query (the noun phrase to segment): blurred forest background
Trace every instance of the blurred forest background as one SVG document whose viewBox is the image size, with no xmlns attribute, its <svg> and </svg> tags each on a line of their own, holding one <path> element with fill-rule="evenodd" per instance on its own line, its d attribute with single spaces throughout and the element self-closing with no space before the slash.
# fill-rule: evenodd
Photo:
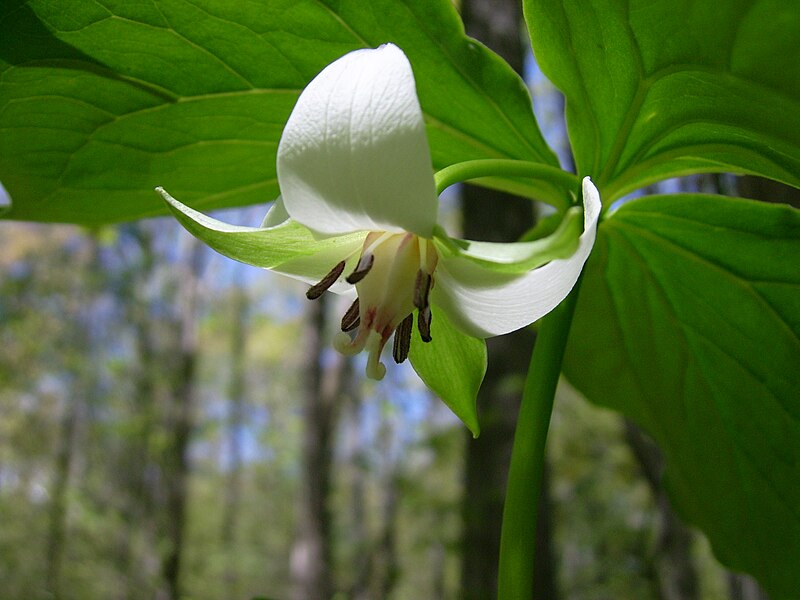
<svg viewBox="0 0 800 600">
<path fill-rule="evenodd" d="M 531 329 L 490 341 L 490 366 L 479 401 L 483 435 L 475 441 L 442 403 L 430 395 L 407 364 L 392 367 L 381 383 L 364 380 L 361 358 L 348 361 L 331 350 L 330 340 L 344 309 L 335 298 L 306 303 L 303 285 L 223 258 L 191 238 L 173 219 L 163 218 L 89 231 L 70 227 L 0 222 L 0 599 L 297 599 L 487 599 L 493 597 L 502 501 L 517 404 L 535 332 Z M 557 399 L 548 449 L 549 466 L 539 533 L 539 596 L 546 599 L 762 600 L 766 597 L 750 578 L 729 573 L 715 561 L 703 536 L 685 527 L 670 508 L 662 482 L 660 454 L 642 431 L 615 414 L 593 407 L 563 383 Z M 563 100 L 541 75 L 524 47 L 517 1 L 473 1 L 461 4 L 468 32 L 499 52 L 530 81 L 540 124 L 568 167 L 563 124 Z M 474 239 L 511 240 L 532 225 L 535 215 L 530 203 L 465 186 L 449 195 L 444 209 L 453 228 Z M 666 183 L 668 191 L 699 189 L 767 197 L 762 182 L 710 176 Z M 227 222 L 259 224 L 265 206 L 217 214 Z"/>
</svg>

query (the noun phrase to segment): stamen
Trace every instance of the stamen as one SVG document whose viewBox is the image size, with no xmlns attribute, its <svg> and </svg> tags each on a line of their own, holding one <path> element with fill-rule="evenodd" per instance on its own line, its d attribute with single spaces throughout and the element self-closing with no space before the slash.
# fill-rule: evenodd
<svg viewBox="0 0 800 600">
<path fill-rule="evenodd" d="M 341 320 L 341 330 L 344 332 L 349 332 L 359 326 L 360 322 L 360 315 L 359 310 L 360 306 L 358 297 L 348 309 Z"/>
<path fill-rule="evenodd" d="M 412 328 L 413 328 L 413 314 L 409 314 L 397 327 L 394 334 L 393 347 L 393 357 L 396 363 L 400 364 L 406 360 L 410 349 Z"/>
<path fill-rule="evenodd" d="M 372 267 L 375 259 L 374 255 L 370 253 L 371 254 L 366 254 L 361 257 L 355 269 L 346 279 L 347 282 L 351 284 L 355 284 L 362 280 L 368 273 Z"/>
<path fill-rule="evenodd" d="M 432 278 L 430 274 L 420 269 L 417 273 L 414 290 L 413 302 L 415 307 L 419 309 L 423 309 L 430 305 L 428 299 L 430 288 L 431 288 Z"/>
<path fill-rule="evenodd" d="M 314 300 L 318 298 L 335 283 L 342 273 L 345 267 L 345 261 L 341 261 L 334 266 L 334 267 L 322 280 L 307 290 L 306 297 L 310 300 Z"/>
<path fill-rule="evenodd" d="M 417 322 L 420 335 L 423 342 L 430 342 L 432 338 L 430 332 L 432 317 L 431 311 L 429 305 L 419 309 Z"/>
</svg>

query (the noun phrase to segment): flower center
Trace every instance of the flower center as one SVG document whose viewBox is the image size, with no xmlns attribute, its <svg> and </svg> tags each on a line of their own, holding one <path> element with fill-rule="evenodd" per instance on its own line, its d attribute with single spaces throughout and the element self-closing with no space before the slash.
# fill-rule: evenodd
<svg viewBox="0 0 800 600">
<path fill-rule="evenodd" d="M 389 338 L 394 332 L 393 358 L 399 364 L 407 358 L 410 346 L 414 309 L 418 310 L 417 324 L 423 342 L 430 342 L 431 313 L 428 296 L 434 282 L 433 275 L 439 258 L 432 242 L 409 233 L 399 234 L 384 232 L 371 232 L 366 237 L 360 258 L 354 271 L 346 278 L 347 282 L 355 285 L 358 297 L 344 315 L 341 325 L 342 331 L 334 339 L 334 347 L 343 354 L 352 355 L 367 349 L 369 355 L 366 371 L 368 377 L 379 380 L 385 375 L 386 368 L 380 361 L 380 355 Z M 325 278 L 308 290 L 307 297 L 314 300 L 340 278 L 346 263 L 342 261 L 335 266 Z M 358 328 L 353 338 L 347 333 Z"/>
</svg>

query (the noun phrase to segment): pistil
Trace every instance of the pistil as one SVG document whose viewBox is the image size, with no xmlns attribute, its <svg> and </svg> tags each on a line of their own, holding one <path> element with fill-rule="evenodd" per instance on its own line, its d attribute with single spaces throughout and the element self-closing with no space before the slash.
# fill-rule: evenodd
<svg viewBox="0 0 800 600">
<path fill-rule="evenodd" d="M 385 375 L 385 367 L 380 361 L 380 355 L 389 338 L 394 334 L 392 355 L 396 363 L 401 363 L 408 357 L 413 326 L 413 311 L 418 311 L 417 325 L 423 342 L 431 342 L 431 316 L 429 294 L 434 284 L 433 273 L 439 258 L 430 241 L 409 233 L 372 232 L 367 235 L 356 267 L 344 280 L 356 287 L 358 298 L 347 310 L 341 321 L 342 332 L 337 334 L 333 340 L 336 350 L 346 355 L 353 355 L 367 349 L 367 376 L 379 380 Z M 345 268 L 345 261 L 341 261 L 321 281 L 308 291 L 307 298 L 317 298 L 340 278 Z M 358 328 L 354 338 L 347 334 Z"/>
</svg>

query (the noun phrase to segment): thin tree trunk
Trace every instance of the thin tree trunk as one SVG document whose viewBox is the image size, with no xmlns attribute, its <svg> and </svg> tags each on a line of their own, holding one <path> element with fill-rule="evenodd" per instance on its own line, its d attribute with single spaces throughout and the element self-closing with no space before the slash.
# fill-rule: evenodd
<svg viewBox="0 0 800 600">
<path fill-rule="evenodd" d="M 388 422 L 384 422 L 378 434 L 378 441 L 383 459 L 381 469 L 383 473 L 381 489 L 382 493 L 381 510 L 378 530 L 379 534 L 375 546 L 370 552 L 372 562 L 371 569 L 372 573 L 371 578 L 373 594 L 372 598 L 389 598 L 396 584 L 398 575 L 396 537 L 399 490 L 398 491 L 400 465 L 393 458 L 393 448 L 396 443 L 398 434 L 395 426 Z"/>
<path fill-rule="evenodd" d="M 309 322 L 306 335 L 306 345 L 309 357 L 304 380 L 304 430 L 302 454 L 303 480 L 298 514 L 299 520 L 298 536 L 291 554 L 290 568 L 293 586 L 293 597 L 297 600 L 327 600 L 333 595 L 331 517 L 329 502 L 331 486 L 331 475 L 333 438 L 345 371 L 345 358 L 337 354 L 329 368 L 323 368 L 321 356 L 327 322 L 326 309 L 328 297 L 324 295 L 309 305 Z"/>
<path fill-rule="evenodd" d="M 229 409 L 227 423 L 227 435 L 229 459 L 224 499 L 224 510 L 221 539 L 228 556 L 228 564 L 225 571 L 225 577 L 229 598 L 239 597 L 237 586 L 238 576 L 235 550 L 236 528 L 241 501 L 242 489 L 242 467 L 244 450 L 242 436 L 242 430 L 245 420 L 245 399 L 246 385 L 245 350 L 247 337 L 246 332 L 248 301 L 245 290 L 237 286 L 233 292 L 231 322 L 230 378 L 228 391 L 229 399 Z"/>
<path fill-rule="evenodd" d="M 370 600 L 369 586 L 372 554 L 370 536 L 367 524 L 367 483 L 365 475 L 366 468 L 362 459 L 365 446 L 364 434 L 365 430 L 361 421 L 362 398 L 354 378 L 348 373 L 347 385 L 348 391 L 347 417 L 343 419 L 347 424 L 344 437 L 344 454 L 352 468 L 353 475 L 350 483 L 350 537 L 354 554 L 353 570 L 354 576 L 346 597 L 356 600 Z"/>
<path fill-rule="evenodd" d="M 433 544 L 429 550 L 433 584 L 433 591 L 431 600 L 444 600 L 445 596 L 446 582 L 446 577 L 445 562 L 446 552 L 443 542 Z"/>
<path fill-rule="evenodd" d="M 396 477 L 390 476 L 385 487 L 383 503 L 383 528 L 377 550 L 380 560 L 379 571 L 376 575 L 377 582 L 376 587 L 378 591 L 377 598 L 389 598 L 397 582 L 398 576 L 396 539 L 396 532 L 398 505 L 398 493 Z"/>
<path fill-rule="evenodd" d="M 468 437 L 463 511 L 464 523 L 461 585 L 463 599 L 489 600 L 496 597 L 500 534 L 504 497 L 517 414 L 534 335 L 530 330 L 521 330 L 508 335 L 488 340 L 489 366 L 478 400 L 482 434 L 476 441 Z M 487 189 L 464 186 L 464 232 L 466 238 L 490 241 L 508 241 L 517 239 L 535 223 L 532 202 Z M 522 72 L 524 52 L 520 32 L 521 15 L 519 0 L 465 0 L 462 5 L 462 14 L 468 34 L 480 40 L 499 54 L 518 72 Z M 542 486 L 544 498 L 538 521 L 536 571 L 534 577 L 536 598 L 557 599 L 551 548 L 548 491 L 546 478 Z"/>
<path fill-rule="evenodd" d="M 146 560 L 155 554 L 158 523 L 156 495 L 148 481 L 156 471 L 157 461 L 151 450 L 153 435 L 156 430 L 156 382 L 160 359 L 155 333 L 161 324 L 152 319 L 144 290 L 148 289 L 156 262 L 152 234 L 142 223 L 123 227 L 123 232 L 134 240 L 139 254 L 136 261 L 128 266 L 125 272 L 121 274 L 117 296 L 129 303 L 126 308 L 135 341 L 136 358 L 132 373 L 133 391 L 130 403 L 130 413 L 127 417 L 133 424 L 132 432 L 121 456 L 118 471 L 118 483 L 126 492 L 121 509 L 126 526 L 119 536 L 120 560 L 125 578 L 125 589 L 120 592 L 127 600 L 149 599 L 155 595 L 154 580 L 160 566 L 157 560 Z M 142 547 L 149 549 L 143 555 Z"/>
<path fill-rule="evenodd" d="M 94 373 L 86 368 L 86 363 L 91 363 L 91 356 L 86 356 L 72 374 L 71 391 L 67 398 L 61 423 L 58 452 L 56 456 L 49 514 L 46 554 L 46 587 L 52 599 L 57 600 L 63 597 L 61 582 L 61 575 L 67 538 L 68 495 L 70 479 L 78 448 L 78 430 L 81 419 L 85 418 L 84 411 L 94 386 Z M 91 307 L 98 289 L 97 272 L 99 268 L 99 248 L 96 240 L 89 235 L 86 241 L 88 248 L 86 263 L 75 266 L 84 270 L 84 276 L 75 278 L 76 288 L 72 290 L 67 310 L 78 323 L 78 332 L 73 342 L 86 353 L 90 353 L 92 340 L 88 329 L 92 319 Z"/>
<path fill-rule="evenodd" d="M 132 405 L 133 414 L 127 417 L 135 422 L 134 432 L 126 446 L 121 476 L 127 489 L 124 510 L 126 526 L 124 537 L 120 542 L 122 546 L 122 560 L 126 583 L 126 599 L 131 600 L 150 598 L 154 595 L 153 585 L 159 566 L 156 560 L 147 561 L 151 549 L 154 555 L 157 544 L 158 521 L 157 496 L 152 488 L 152 475 L 156 470 L 158 460 L 151 449 L 157 422 L 155 411 L 156 377 L 158 350 L 153 338 L 153 329 L 158 325 L 149 320 L 149 316 L 144 306 L 136 301 L 133 312 L 137 359 L 134 379 Z M 142 556 L 140 550 L 143 546 L 147 548 L 147 556 Z"/>
<path fill-rule="evenodd" d="M 79 417 L 79 404 L 77 399 L 70 398 L 66 404 L 61 424 L 59 447 L 55 462 L 54 477 L 51 493 L 52 498 L 49 513 L 49 528 L 47 537 L 46 558 L 46 587 L 53 600 L 58 600 L 63 597 L 60 582 L 66 538 L 67 494 L 75 450 L 77 425 Z"/>
<path fill-rule="evenodd" d="M 193 425 L 193 416 L 196 399 L 196 374 L 198 359 L 197 324 L 197 314 L 199 279 L 203 267 L 204 247 L 199 241 L 192 239 L 190 243 L 188 263 L 179 269 L 180 277 L 178 302 L 180 313 L 175 325 L 177 348 L 176 365 L 173 372 L 171 401 L 167 422 L 169 441 L 164 457 L 165 475 L 163 482 L 166 487 L 166 512 L 165 533 L 169 545 L 162 564 L 162 570 L 170 600 L 178 600 L 181 596 L 181 570 L 184 546 L 185 522 L 189 468 L 188 451 Z"/>
</svg>

